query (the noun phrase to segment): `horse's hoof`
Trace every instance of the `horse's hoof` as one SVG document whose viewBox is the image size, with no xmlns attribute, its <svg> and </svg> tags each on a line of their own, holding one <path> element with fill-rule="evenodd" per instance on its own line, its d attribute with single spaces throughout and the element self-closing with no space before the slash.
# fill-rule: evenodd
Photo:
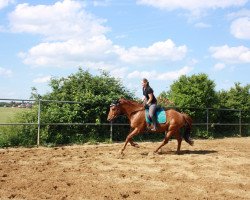
<svg viewBox="0 0 250 200">
<path fill-rule="evenodd" d="M 133 147 L 138 148 L 139 148 L 139 145 L 136 143 L 132 145 Z"/>
<path fill-rule="evenodd" d="M 157 151 L 153 151 L 153 155 L 156 155 L 160 153 Z"/>
<path fill-rule="evenodd" d="M 125 155 L 124 152 L 124 150 L 120 150 L 119 153 L 121 155 Z"/>
<path fill-rule="evenodd" d="M 120 154 L 119 154 L 115 157 L 118 159 L 124 159 L 124 155 Z"/>
<path fill-rule="evenodd" d="M 124 153 L 122 150 L 120 150 L 116 157 L 117 158 L 119 159 L 123 159 L 125 154 Z"/>
</svg>

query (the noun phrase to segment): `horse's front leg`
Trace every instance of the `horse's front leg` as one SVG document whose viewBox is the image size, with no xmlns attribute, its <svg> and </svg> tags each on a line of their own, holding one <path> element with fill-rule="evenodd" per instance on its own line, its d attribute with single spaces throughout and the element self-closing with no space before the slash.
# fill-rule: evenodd
<svg viewBox="0 0 250 200">
<path fill-rule="evenodd" d="M 132 137 L 129 141 L 129 142 L 131 145 L 132 146 L 138 148 L 139 148 L 139 145 L 133 141 Z M 134 130 L 132 129 L 129 131 L 132 132 Z"/>
<path fill-rule="evenodd" d="M 132 141 L 132 139 L 129 140 L 131 141 L 129 141 L 131 145 L 132 146 L 138 148 L 139 148 L 139 145 L 136 143 Z"/>
<path fill-rule="evenodd" d="M 127 137 L 125 141 L 125 143 L 121 151 L 121 154 L 123 154 L 123 150 L 124 151 L 126 147 L 128 142 L 130 142 L 133 147 L 133 144 L 136 144 L 130 140 L 134 137 L 132 136 L 134 136 L 138 134 L 139 133 L 139 129 L 137 128 L 135 128 Z"/>
</svg>

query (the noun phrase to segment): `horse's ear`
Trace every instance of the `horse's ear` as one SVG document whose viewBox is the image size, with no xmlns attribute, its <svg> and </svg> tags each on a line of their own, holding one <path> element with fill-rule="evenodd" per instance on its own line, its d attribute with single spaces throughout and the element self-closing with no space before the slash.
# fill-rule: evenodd
<svg viewBox="0 0 250 200">
<path fill-rule="evenodd" d="M 119 99 L 112 101 L 110 105 L 110 107 L 118 105 L 120 103 L 119 100 Z"/>
<path fill-rule="evenodd" d="M 120 96 L 119 101 L 121 101 L 125 100 L 124 96 Z"/>
<path fill-rule="evenodd" d="M 118 101 L 121 102 L 125 100 L 127 100 L 123 97 L 125 96 L 121 96 Z"/>
</svg>

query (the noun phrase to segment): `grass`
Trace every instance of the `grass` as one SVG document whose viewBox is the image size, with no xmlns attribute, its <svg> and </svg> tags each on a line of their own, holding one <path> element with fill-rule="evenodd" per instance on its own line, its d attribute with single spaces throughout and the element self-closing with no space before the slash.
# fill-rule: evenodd
<svg viewBox="0 0 250 200">
<path fill-rule="evenodd" d="M 20 108 L 4 107 L 0 107 L 0 123 L 7 123 L 12 119 L 13 119 L 16 114 L 22 112 L 24 112 L 28 109 L 26 108 Z"/>
</svg>

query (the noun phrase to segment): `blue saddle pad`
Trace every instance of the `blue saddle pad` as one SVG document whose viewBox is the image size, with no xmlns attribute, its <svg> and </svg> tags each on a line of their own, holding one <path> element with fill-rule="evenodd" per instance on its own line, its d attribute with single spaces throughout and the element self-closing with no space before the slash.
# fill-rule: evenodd
<svg viewBox="0 0 250 200">
<path fill-rule="evenodd" d="M 158 108 L 160 109 L 157 109 L 155 114 L 157 118 L 157 122 L 160 123 L 166 123 L 166 114 L 164 109 L 162 108 Z M 152 122 L 150 118 L 149 117 L 149 109 L 146 109 L 145 115 L 146 121 L 148 124 L 151 124 Z"/>
</svg>

